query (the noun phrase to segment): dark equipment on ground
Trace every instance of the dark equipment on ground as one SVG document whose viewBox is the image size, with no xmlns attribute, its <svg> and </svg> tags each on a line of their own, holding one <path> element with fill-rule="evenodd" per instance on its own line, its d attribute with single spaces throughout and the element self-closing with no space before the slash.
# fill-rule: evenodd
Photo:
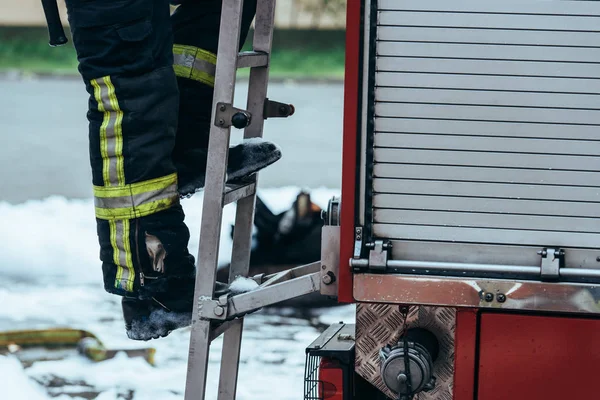
<svg viewBox="0 0 600 400">
<path fill-rule="evenodd" d="M 263 273 L 269 275 L 300 265 L 304 265 L 320 260 L 321 256 L 321 230 L 324 224 L 322 217 L 323 210 L 311 200 L 309 192 L 301 191 L 290 208 L 276 215 L 257 195 L 254 223 L 256 230 L 253 247 L 250 259 L 250 276 Z M 315 293 L 279 304 L 278 307 L 324 307 L 338 305 L 335 301 Z M 218 278 L 225 280 L 228 274 L 229 265 L 219 269 Z"/>
</svg>

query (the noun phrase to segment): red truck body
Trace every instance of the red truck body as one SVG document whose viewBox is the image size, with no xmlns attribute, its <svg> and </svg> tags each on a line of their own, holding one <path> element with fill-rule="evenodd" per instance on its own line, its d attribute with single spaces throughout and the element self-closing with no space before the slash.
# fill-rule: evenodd
<svg viewBox="0 0 600 400">
<path fill-rule="evenodd" d="M 400 343 L 403 331 L 412 326 L 428 328 L 440 341 L 440 354 L 433 363 L 433 374 L 438 377 L 435 389 L 414 394 L 417 399 L 506 400 L 596 398 L 593 381 L 600 361 L 599 320 L 600 214 L 586 214 L 581 206 L 600 211 L 600 92 L 593 84 L 600 74 L 584 73 L 588 65 L 600 65 L 600 42 L 587 42 L 593 37 L 600 40 L 600 5 L 590 2 L 519 1 L 509 4 L 468 1 L 451 2 L 398 0 L 348 0 L 347 37 L 339 265 L 337 277 L 339 302 L 357 304 L 356 343 L 350 368 L 356 379 L 345 382 L 344 399 L 366 399 L 374 389 L 381 398 L 399 398 L 380 378 L 383 359 L 377 356 L 383 346 Z M 420 184 L 420 179 L 440 186 L 440 204 L 451 196 L 466 203 L 462 211 L 440 209 L 405 210 L 403 185 Z M 377 176 L 380 164 L 417 165 L 416 170 L 443 171 L 438 177 Z M 409 149 L 422 152 L 425 161 L 385 160 L 380 149 L 391 146 L 393 133 L 401 134 L 398 155 Z M 555 215 L 521 209 L 525 185 L 540 191 L 526 200 L 552 205 Z M 484 154 L 479 164 L 461 158 L 436 164 L 449 151 Z M 401 217 L 383 208 L 373 196 L 394 194 Z M 382 116 L 397 120 L 398 132 L 382 132 Z M 419 134 L 435 135 L 440 144 L 424 148 Z M 419 98 L 413 101 L 407 96 L 390 104 L 389 98 L 406 89 Z M 440 223 L 424 222 L 449 212 L 458 220 Z M 527 150 L 534 139 L 549 151 Z M 482 225 L 466 226 L 476 211 Z M 486 201 L 481 209 L 467 209 L 482 197 Z M 504 156 L 506 165 L 493 164 L 496 155 Z M 410 70 L 414 85 L 400 78 Z M 587 195 L 576 199 L 576 192 L 585 186 Z M 554 197 L 542 191 L 565 190 Z M 577 51 L 587 46 L 591 58 Z M 581 80 L 591 85 L 578 90 Z M 481 171 L 488 171 L 490 178 L 481 178 Z M 458 169 L 466 175 L 452 178 Z M 571 157 L 568 164 L 562 164 L 564 156 Z M 557 222 L 556 229 L 543 228 Z M 521 160 L 529 156 L 533 164 Z"/>
</svg>

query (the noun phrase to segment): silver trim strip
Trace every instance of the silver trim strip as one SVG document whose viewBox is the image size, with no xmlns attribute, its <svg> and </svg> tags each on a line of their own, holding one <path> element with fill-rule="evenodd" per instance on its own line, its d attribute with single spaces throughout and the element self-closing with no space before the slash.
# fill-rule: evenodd
<svg viewBox="0 0 600 400">
<path fill-rule="evenodd" d="M 505 280 L 448 278 L 390 274 L 354 274 L 354 297 L 356 301 L 363 302 L 461 307 L 560 312 L 587 314 L 600 314 L 600 285 L 568 283 L 548 283 L 542 282 Z"/>
</svg>

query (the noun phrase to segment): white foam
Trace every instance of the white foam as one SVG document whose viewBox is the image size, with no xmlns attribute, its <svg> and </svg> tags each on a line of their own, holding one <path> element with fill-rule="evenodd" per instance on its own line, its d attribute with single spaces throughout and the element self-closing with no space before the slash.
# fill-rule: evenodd
<svg viewBox="0 0 600 400">
<path fill-rule="evenodd" d="M 0 398 L 14 400 L 48 400 L 49 398 L 45 393 L 43 387 L 28 379 L 20 363 L 16 358 L 9 356 L 0 356 L 0 375 L 1 379 L 0 390 Z"/>
<path fill-rule="evenodd" d="M 259 286 L 257 282 L 250 278 L 246 278 L 239 275 L 230 285 L 230 289 L 232 293 L 236 294 L 241 293 L 245 293 L 251 291 L 255 289 Z"/>
</svg>

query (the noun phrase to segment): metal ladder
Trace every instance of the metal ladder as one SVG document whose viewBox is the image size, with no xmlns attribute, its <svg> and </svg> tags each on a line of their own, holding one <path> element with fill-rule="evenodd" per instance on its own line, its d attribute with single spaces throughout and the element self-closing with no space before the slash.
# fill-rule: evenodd
<svg viewBox="0 0 600 400">
<path fill-rule="evenodd" d="M 227 158 L 230 141 L 231 126 L 245 129 L 244 138 L 262 137 L 264 119 L 271 117 L 286 117 L 294 113 L 293 106 L 268 100 L 267 89 L 276 0 L 258 0 L 255 21 L 253 51 L 238 53 L 243 5 L 243 0 L 223 0 L 217 61 L 211 130 L 210 135 L 199 250 L 197 261 L 197 274 L 189 353 L 185 400 L 204 400 L 206 396 L 207 374 L 211 341 L 224 333 L 218 393 L 218 400 L 235 400 L 244 314 L 259 308 L 320 290 L 321 281 L 331 281 L 330 277 L 323 279 L 321 275 L 328 273 L 329 268 L 321 268 L 321 261 L 268 276 L 256 276 L 252 278 L 260 284 L 259 289 L 232 297 L 224 296 L 215 300 L 214 295 L 223 211 L 223 207 L 232 202 L 237 202 L 237 206 L 229 280 L 248 275 L 257 184 L 256 174 L 240 184 L 226 185 Z M 237 69 L 246 67 L 250 69 L 247 111 L 233 107 L 234 93 Z"/>
</svg>

